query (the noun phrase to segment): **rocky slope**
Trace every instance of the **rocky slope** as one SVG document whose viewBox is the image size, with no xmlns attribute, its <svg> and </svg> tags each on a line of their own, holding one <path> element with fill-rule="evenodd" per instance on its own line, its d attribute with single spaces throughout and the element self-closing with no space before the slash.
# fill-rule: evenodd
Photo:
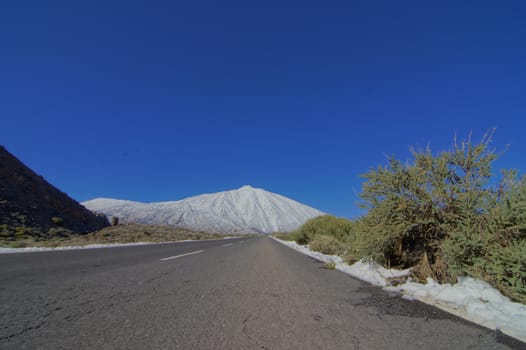
<svg viewBox="0 0 526 350">
<path fill-rule="evenodd" d="M 7 151 L 4 147 L 0 146 L 0 231 L 4 237 L 15 233 L 22 234 L 45 233 L 54 228 L 58 230 L 66 230 L 76 233 L 86 233 L 101 229 L 109 225 L 107 218 L 102 215 L 97 215 L 90 211 L 46 181 L 43 177 L 38 175 Z"/>
</svg>

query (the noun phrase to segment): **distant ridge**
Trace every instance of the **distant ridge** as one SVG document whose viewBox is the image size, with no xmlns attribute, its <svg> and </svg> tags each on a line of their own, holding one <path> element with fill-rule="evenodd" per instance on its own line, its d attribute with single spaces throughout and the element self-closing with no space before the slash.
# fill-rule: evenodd
<svg viewBox="0 0 526 350">
<path fill-rule="evenodd" d="M 323 212 L 280 195 L 256 188 L 247 185 L 235 190 L 200 195 L 177 201 L 146 203 L 104 198 L 99 198 L 83 202 L 84 206 L 91 210 L 103 213 L 111 217 L 116 216 L 123 222 L 132 222 L 144 224 L 170 225 L 199 231 L 223 233 L 262 233 L 267 234 L 279 231 L 283 232 L 294 230 L 310 219 L 324 214 Z"/>
<path fill-rule="evenodd" d="M 53 228 L 66 229 L 76 233 L 86 233 L 101 229 L 109 225 L 106 217 L 96 215 L 46 181 L 43 177 L 36 174 L 2 146 L 0 146 L 0 223 L 3 232 L 15 232 L 17 227 L 22 234 L 21 228 L 37 230 L 41 232 L 46 232 Z"/>
</svg>

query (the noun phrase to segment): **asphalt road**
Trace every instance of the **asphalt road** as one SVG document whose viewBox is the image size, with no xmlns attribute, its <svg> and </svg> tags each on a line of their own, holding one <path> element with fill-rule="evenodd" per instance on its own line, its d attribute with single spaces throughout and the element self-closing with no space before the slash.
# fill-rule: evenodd
<svg viewBox="0 0 526 350">
<path fill-rule="evenodd" d="M 524 343 L 467 322 L 434 308 L 415 301 L 407 301 L 334 270 L 325 269 L 323 264 L 281 245 L 266 237 L 261 238 L 195 242 L 129 247 L 0 255 L 0 349 L 303 349 L 491 349 L 526 348 Z"/>
</svg>

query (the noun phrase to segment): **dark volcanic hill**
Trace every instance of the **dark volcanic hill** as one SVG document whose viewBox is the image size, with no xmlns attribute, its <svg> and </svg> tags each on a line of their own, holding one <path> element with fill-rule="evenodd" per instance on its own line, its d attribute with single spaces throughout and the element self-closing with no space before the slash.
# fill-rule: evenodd
<svg viewBox="0 0 526 350">
<path fill-rule="evenodd" d="M 0 231 L 9 232 L 21 227 L 40 232 L 48 232 L 54 228 L 58 231 L 66 230 L 81 234 L 101 229 L 109 225 L 107 218 L 93 213 L 46 181 L 43 177 L 38 175 L 7 151 L 4 147 L 0 146 Z"/>
</svg>

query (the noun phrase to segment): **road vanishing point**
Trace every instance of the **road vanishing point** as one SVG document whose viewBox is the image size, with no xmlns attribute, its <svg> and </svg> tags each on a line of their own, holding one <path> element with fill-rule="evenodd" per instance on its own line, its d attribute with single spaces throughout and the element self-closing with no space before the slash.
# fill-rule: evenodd
<svg viewBox="0 0 526 350">
<path fill-rule="evenodd" d="M 335 270 L 325 269 L 324 264 L 282 245 L 267 237 L 187 242 L 109 248 L 6 254 L 0 255 L 0 349 L 340 349 L 525 349 L 526 344 L 497 332 L 479 326 L 419 302 L 406 300 Z"/>
</svg>

